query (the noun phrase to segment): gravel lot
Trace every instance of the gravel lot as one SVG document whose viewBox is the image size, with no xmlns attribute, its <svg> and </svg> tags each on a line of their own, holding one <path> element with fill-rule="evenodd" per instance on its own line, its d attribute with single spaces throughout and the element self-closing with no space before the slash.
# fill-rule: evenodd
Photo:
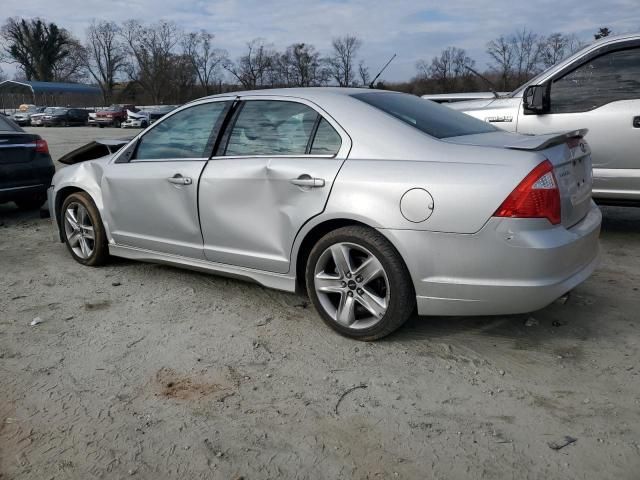
<svg viewBox="0 0 640 480">
<path fill-rule="evenodd" d="M 344 478 L 492 478 L 637 479 L 640 471 L 640 209 L 604 208 L 601 268 L 564 303 L 558 302 L 531 315 L 469 318 L 415 318 L 394 335 L 376 343 L 361 343 L 340 337 L 328 329 L 303 298 L 237 281 L 163 266 L 116 260 L 104 268 L 82 267 L 71 259 L 63 244 L 54 242 L 49 220 L 39 219 L 37 212 L 23 214 L 9 204 L 0 205 L 0 461 L 0 479 L 181 478 L 185 479 Z M 133 134 L 112 129 L 39 129 L 56 156 L 96 136 Z M 558 450 L 565 442 L 565 435 L 577 440 Z M 29 326 L 37 316 L 43 323 Z"/>
</svg>

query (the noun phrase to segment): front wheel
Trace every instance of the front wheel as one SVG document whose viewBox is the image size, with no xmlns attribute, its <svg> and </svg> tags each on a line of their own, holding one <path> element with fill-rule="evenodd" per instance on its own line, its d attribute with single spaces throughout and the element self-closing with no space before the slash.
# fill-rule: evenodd
<svg viewBox="0 0 640 480">
<path fill-rule="evenodd" d="M 77 192 L 68 196 L 62 204 L 61 219 L 65 243 L 69 251 L 75 260 L 84 265 L 97 266 L 104 264 L 108 257 L 108 249 L 105 231 L 97 208 L 89 195 L 83 192 Z"/>
<path fill-rule="evenodd" d="M 410 276 L 402 259 L 390 242 L 374 229 L 358 226 L 349 226 L 332 231 L 320 239 L 310 253 L 306 269 L 306 283 L 310 298 L 325 323 L 343 335 L 362 340 L 375 340 L 390 334 L 402 325 L 415 311 L 415 295 Z"/>
</svg>

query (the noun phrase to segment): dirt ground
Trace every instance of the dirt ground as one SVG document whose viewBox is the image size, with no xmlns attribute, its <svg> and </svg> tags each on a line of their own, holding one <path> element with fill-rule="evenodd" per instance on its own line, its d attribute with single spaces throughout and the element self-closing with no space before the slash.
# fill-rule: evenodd
<svg viewBox="0 0 640 480">
<path fill-rule="evenodd" d="M 601 267 L 567 299 L 530 315 L 470 318 L 414 318 L 394 335 L 374 343 L 361 343 L 341 337 L 326 327 L 304 298 L 237 281 L 164 266 L 117 260 L 102 268 L 84 267 L 73 261 L 63 245 L 54 241 L 50 221 L 5 204 L 0 207 L 0 479 L 180 478 L 185 479 L 347 478 L 522 479 L 640 479 L 640 209 L 604 208 Z M 30 327 L 36 316 L 43 322 Z"/>
</svg>

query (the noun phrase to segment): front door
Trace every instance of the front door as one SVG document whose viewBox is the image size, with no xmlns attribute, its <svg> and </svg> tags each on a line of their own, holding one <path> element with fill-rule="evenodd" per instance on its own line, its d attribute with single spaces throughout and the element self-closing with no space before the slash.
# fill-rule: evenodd
<svg viewBox="0 0 640 480">
<path fill-rule="evenodd" d="M 640 198 L 640 47 L 613 50 L 595 57 L 578 66 L 572 65 L 552 80 L 550 91 L 550 113 L 541 115 L 525 115 L 521 108 L 518 120 L 518 132 L 540 134 L 588 128 L 587 140 L 591 146 L 594 171 L 594 194 L 601 198 Z"/>
<path fill-rule="evenodd" d="M 220 121 L 226 112 L 227 102 L 218 101 L 203 103 L 185 108 L 165 118 L 156 124 L 140 138 L 131 159 L 122 162 L 124 152 L 106 167 L 102 181 L 102 189 L 105 201 L 106 222 L 116 244 L 181 256 L 203 259 L 203 244 L 198 215 L 198 183 L 202 172 L 212 152 Z"/>
<path fill-rule="evenodd" d="M 309 105 L 296 101 L 270 100 L 243 100 L 218 155 L 211 159 L 203 173 L 200 186 L 200 212 L 206 259 L 216 262 L 286 274 L 289 268 L 291 250 L 296 234 L 306 221 L 323 211 L 334 180 L 350 148 L 348 136 L 335 124 Z"/>
</svg>

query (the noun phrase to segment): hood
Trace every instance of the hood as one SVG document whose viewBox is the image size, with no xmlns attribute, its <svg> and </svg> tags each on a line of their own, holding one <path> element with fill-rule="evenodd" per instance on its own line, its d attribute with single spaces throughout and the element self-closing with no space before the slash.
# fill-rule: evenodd
<svg viewBox="0 0 640 480">
<path fill-rule="evenodd" d="M 69 165 L 87 161 L 104 157 L 110 157 L 130 142 L 132 138 L 125 138 L 121 139 L 103 139 L 93 141 L 66 154 L 58 160 L 61 163 Z"/>
</svg>

